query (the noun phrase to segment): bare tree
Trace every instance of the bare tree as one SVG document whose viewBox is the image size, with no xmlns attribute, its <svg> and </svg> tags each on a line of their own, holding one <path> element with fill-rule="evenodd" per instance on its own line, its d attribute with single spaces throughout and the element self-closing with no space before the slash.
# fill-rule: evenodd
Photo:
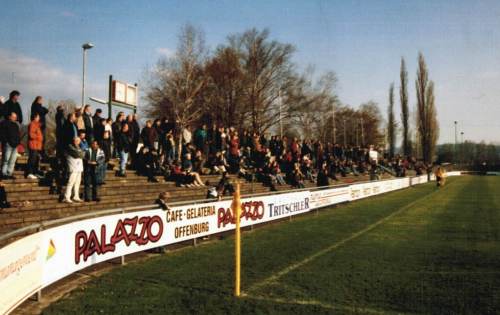
<svg viewBox="0 0 500 315">
<path fill-rule="evenodd" d="M 168 58 L 161 58 L 158 62 L 155 68 L 150 74 L 149 81 L 147 85 L 146 98 L 150 105 L 147 113 L 151 116 L 165 116 L 175 121 L 180 130 L 188 126 L 199 119 L 202 115 L 204 111 L 203 94 L 207 79 L 205 72 L 204 66 L 206 59 L 206 51 L 203 32 L 191 25 L 187 24 L 180 30 L 178 47 L 175 56 Z M 179 131 L 179 139 L 178 143 L 180 152 L 182 133 Z"/>
<path fill-rule="evenodd" d="M 254 131 L 264 132 L 274 125 L 279 123 L 280 119 L 285 119 L 289 118 L 289 112 L 288 108 L 292 105 L 287 96 L 288 87 L 293 84 L 293 66 L 291 58 L 295 48 L 289 44 L 284 44 L 274 40 L 269 40 L 269 30 L 258 31 L 254 28 L 242 34 L 230 36 L 230 42 L 234 47 L 238 47 L 242 57 L 242 65 L 245 77 L 244 81 L 245 105 L 248 109 L 249 118 L 251 127 Z M 281 95 L 281 115 L 277 100 Z"/>
<path fill-rule="evenodd" d="M 288 91 L 288 95 L 289 101 L 296 105 L 288 109 L 292 111 L 290 114 L 292 120 L 298 128 L 301 133 L 309 138 L 313 138 L 321 139 L 325 142 L 334 142 L 333 129 L 333 125 L 334 111 L 338 108 L 339 102 L 335 90 L 337 83 L 337 78 L 335 73 L 330 71 L 322 75 L 316 82 L 312 83 L 313 70 L 309 69 L 306 73 L 296 80 L 296 83 Z"/>
<path fill-rule="evenodd" d="M 397 124 L 395 120 L 394 109 L 394 84 L 393 82 L 390 86 L 389 91 L 389 102 L 388 111 L 387 134 L 387 139 L 389 146 L 389 155 L 391 158 L 394 156 L 395 152 L 396 132 Z"/>
<path fill-rule="evenodd" d="M 383 127 L 383 118 L 377 103 L 373 101 L 368 101 L 360 106 L 358 111 L 359 123 L 361 142 L 362 146 L 371 145 L 379 145 L 383 144 L 384 140 Z"/>
<path fill-rule="evenodd" d="M 245 110 L 244 101 L 244 87 L 243 83 L 244 77 L 243 70 L 240 61 L 241 57 L 238 51 L 232 47 L 221 46 L 217 50 L 215 56 L 207 62 L 206 73 L 209 78 L 205 100 L 209 110 L 207 114 L 210 118 L 212 122 L 220 123 L 226 126 L 234 125 L 241 126 L 244 121 Z"/>
<path fill-rule="evenodd" d="M 422 53 L 419 53 L 418 62 L 418 66 L 416 83 L 417 105 L 417 122 L 419 137 L 421 144 L 423 160 L 427 163 L 431 163 L 435 151 L 439 130 L 435 105 L 434 88 L 434 83 L 429 80 L 427 67 Z"/>
<path fill-rule="evenodd" d="M 411 156 L 411 144 L 410 146 L 411 138 L 409 128 L 409 116 L 410 114 L 408 104 L 408 92 L 407 88 L 408 80 L 408 75 L 404 58 L 401 58 L 400 77 L 400 92 L 401 112 L 402 134 L 402 144 L 403 152 L 405 156 Z"/>
</svg>

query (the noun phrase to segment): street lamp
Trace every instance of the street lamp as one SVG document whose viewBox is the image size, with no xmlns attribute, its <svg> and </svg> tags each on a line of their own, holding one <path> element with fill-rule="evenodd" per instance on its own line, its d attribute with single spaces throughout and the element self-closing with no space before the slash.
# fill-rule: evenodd
<svg viewBox="0 0 500 315">
<path fill-rule="evenodd" d="M 461 157 L 462 163 L 465 163 L 465 155 L 464 144 L 463 139 L 464 133 L 463 131 L 459 134 L 461 134 L 461 151 L 462 159 Z"/>
<path fill-rule="evenodd" d="M 85 104 L 85 85 L 86 65 L 86 51 L 94 47 L 94 46 L 92 43 L 88 42 L 89 43 L 85 43 L 82 45 L 83 53 L 83 67 L 82 86 L 82 93 L 81 106 L 83 107 Z"/>
<path fill-rule="evenodd" d="M 457 121 L 454 121 L 454 127 L 455 135 L 454 150 L 455 152 L 454 153 L 455 157 L 457 153 Z"/>
<path fill-rule="evenodd" d="M 347 143 L 346 132 L 346 120 L 344 117 L 343 122 L 343 130 L 344 146 L 344 150 L 345 148 Z"/>
</svg>

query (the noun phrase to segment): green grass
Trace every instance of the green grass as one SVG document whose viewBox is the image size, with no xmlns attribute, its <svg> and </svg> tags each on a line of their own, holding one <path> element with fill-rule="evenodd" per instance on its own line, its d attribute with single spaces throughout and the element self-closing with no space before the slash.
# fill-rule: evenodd
<svg viewBox="0 0 500 315">
<path fill-rule="evenodd" d="M 432 183 L 352 203 L 323 211 L 318 214 L 303 217 L 243 234 L 242 279 L 243 298 L 233 298 L 233 238 L 159 256 L 140 263 L 134 263 L 116 269 L 75 290 L 69 296 L 45 309 L 44 314 L 189 314 L 286 314 L 377 313 L 494 314 L 500 309 L 500 177 L 465 177 L 451 178 L 443 189 L 437 190 Z"/>
</svg>

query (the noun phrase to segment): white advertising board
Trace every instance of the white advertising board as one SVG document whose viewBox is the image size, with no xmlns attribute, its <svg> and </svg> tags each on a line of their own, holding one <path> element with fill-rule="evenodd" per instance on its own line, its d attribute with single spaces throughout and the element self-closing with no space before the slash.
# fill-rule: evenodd
<svg viewBox="0 0 500 315">
<path fill-rule="evenodd" d="M 47 246 L 44 246 L 40 232 L 18 240 L 13 243 L 8 245 L 0 250 L 0 314 L 7 314 L 32 295 L 42 288 L 42 280 L 43 268 L 46 258 L 50 254 L 47 250 Z"/>
<path fill-rule="evenodd" d="M 46 230 L 42 233 L 45 241 L 53 244 L 55 251 L 51 258 L 45 262 L 42 283 L 46 286 L 74 272 L 100 262 L 137 252 L 229 230 L 234 229 L 235 221 L 230 200 L 178 207 L 165 211 L 159 209 L 106 216 L 77 222 Z M 241 227 L 274 220 L 306 212 L 311 209 L 309 191 L 242 199 Z"/>
<path fill-rule="evenodd" d="M 349 185 L 345 187 L 333 188 L 329 189 L 319 190 L 311 192 L 311 206 L 314 210 L 314 208 L 319 208 L 335 204 L 346 202 L 351 200 L 351 194 Z"/>
</svg>

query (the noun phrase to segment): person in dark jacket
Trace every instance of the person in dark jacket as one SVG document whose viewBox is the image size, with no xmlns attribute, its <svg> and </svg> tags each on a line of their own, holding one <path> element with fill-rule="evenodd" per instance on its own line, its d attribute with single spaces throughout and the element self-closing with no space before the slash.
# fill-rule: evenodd
<svg viewBox="0 0 500 315">
<path fill-rule="evenodd" d="M 93 120 L 94 122 L 94 140 L 98 141 L 98 142 L 100 145 L 103 138 L 105 129 L 106 121 L 104 118 L 101 118 L 97 121 Z"/>
<path fill-rule="evenodd" d="M 105 157 L 104 152 L 100 149 L 97 141 L 93 140 L 91 143 L 91 147 L 85 152 L 84 159 L 84 201 L 89 202 L 92 197 L 92 201 L 100 202 L 100 198 L 98 196 L 98 188 L 99 182 L 103 181 L 99 178 L 101 175 L 99 170 L 102 164 L 105 163 Z"/>
<path fill-rule="evenodd" d="M 137 169 L 137 150 L 139 142 L 140 134 L 139 126 L 138 126 L 137 122 L 134 122 L 134 116 L 132 115 L 128 115 L 127 118 L 127 123 L 129 126 L 129 136 L 131 140 L 130 155 L 131 164 L 133 169 Z"/>
<path fill-rule="evenodd" d="M 118 135 L 118 138 L 116 143 L 117 147 L 117 151 L 119 155 L 120 159 L 120 164 L 118 176 L 121 177 L 126 177 L 126 167 L 130 150 L 131 142 L 128 124 L 124 124 L 121 129 L 121 131 Z"/>
<path fill-rule="evenodd" d="M 149 148 L 145 146 L 141 148 L 140 152 L 137 156 L 137 172 L 138 174 L 143 176 L 147 176 L 149 182 L 158 182 L 158 180 L 154 177 L 155 171 L 155 166 L 154 157 L 149 149 Z"/>
<path fill-rule="evenodd" d="M 19 103 L 20 96 L 20 92 L 15 90 L 11 92 L 9 96 L 9 100 L 7 101 L 2 105 L 3 109 L 3 115 L 6 120 L 8 120 L 10 115 L 12 112 L 16 113 L 17 120 L 21 125 L 23 121 L 23 116 L 20 104 Z"/>
<path fill-rule="evenodd" d="M 217 187 L 217 189 L 219 196 L 223 196 L 227 194 L 231 195 L 235 192 L 234 187 L 230 182 L 228 177 L 227 176 L 227 172 L 224 172 L 216 187 Z"/>
<path fill-rule="evenodd" d="M 7 194 L 4 187 L 4 184 L 0 182 L 0 209 L 10 208 L 11 206 L 7 199 Z"/>
<path fill-rule="evenodd" d="M 89 105 L 85 105 L 83 111 L 83 120 L 85 128 L 86 136 L 87 139 L 90 143 L 94 138 L 94 123 L 93 118 L 91 112 L 91 106 Z"/>
<path fill-rule="evenodd" d="M 98 109 L 96 109 L 94 114 L 92 118 L 93 122 L 94 128 L 98 125 L 103 118 L 101 115 L 102 115 L 102 111 L 99 107 Z"/>
<path fill-rule="evenodd" d="M 34 116 L 38 114 L 40 117 L 40 123 L 42 128 L 45 129 L 46 125 L 46 115 L 48 114 L 49 110 L 45 107 L 43 105 L 43 97 L 41 96 L 37 96 L 34 100 L 31 106 L 31 110 L 30 119 L 33 120 Z"/>
<path fill-rule="evenodd" d="M 55 119 L 56 129 L 56 155 L 63 154 L 64 149 L 63 140 L 64 139 L 63 132 L 63 126 L 65 122 L 65 115 L 64 108 L 62 105 L 58 105 L 56 111 Z"/>
<path fill-rule="evenodd" d="M 2 172 L 2 176 L 7 179 L 14 179 L 13 173 L 15 165 L 17 158 L 17 148 L 20 143 L 20 127 L 17 121 L 17 115 L 15 112 L 11 112 L 8 117 L 8 119 L 3 121 L 2 124 L 3 144 L 2 142 L 3 153 Z"/>
<path fill-rule="evenodd" d="M 155 149 L 154 144 L 157 140 L 158 142 L 158 137 L 156 128 L 154 128 L 151 120 L 147 120 L 149 121 L 146 121 L 146 126 L 142 129 L 141 134 L 141 138 L 144 146 L 150 148 L 148 149 L 153 150 Z"/>
<path fill-rule="evenodd" d="M 78 130 L 76 124 L 76 118 L 75 113 L 71 113 L 67 115 L 67 118 L 63 126 L 61 134 L 62 140 L 62 147 L 64 151 L 66 150 L 69 145 L 73 143 L 73 139 L 78 136 Z"/>
<path fill-rule="evenodd" d="M 170 193 L 168 192 L 163 192 L 159 194 L 158 199 L 156 199 L 155 203 L 163 209 L 161 210 L 170 210 L 170 207 L 169 207 L 167 202 L 170 197 Z"/>
<path fill-rule="evenodd" d="M 123 112 L 119 112 L 116 117 L 115 121 L 111 124 L 112 130 L 112 139 L 114 146 L 113 157 L 119 156 L 119 152 L 117 149 L 121 131 L 123 125 L 125 120 L 125 115 Z"/>
<path fill-rule="evenodd" d="M 34 100 L 31 106 L 31 112 L 30 119 L 33 120 L 34 116 L 38 114 L 40 117 L 39 123 L 40 121 L 41 128 L 45 137 L 46 121 L 46 115 L 48 114 L 49 110 L 45 107 L 43 105 L 43 97 L 41 96 L 37 96 Z"/>
<path fill-rule="evenodd" d="M 34 119 L 35 115 L 39 115 L 39 122 L 43 137 L 42 149 L 40 150 L 41 158 L 46 159 L 45 147 L 46 133 L 46 115 L 48 114 L 49 110 L 45 107 L 43 105 L 43 97 L 41 96 L 37 96 L 34 100 L 31 107 L 31 112 L 30 117 L 31 121 Z"/>
<path fill-rule="evenodd" d="M 317 187 L 328 186 L 330 185 L 328 175 L 328 170 L 327 163 L 325 162 L 323 162 L 323 164 L 321 168 L 318 173 L 317 178 Z"/>
</svg>

